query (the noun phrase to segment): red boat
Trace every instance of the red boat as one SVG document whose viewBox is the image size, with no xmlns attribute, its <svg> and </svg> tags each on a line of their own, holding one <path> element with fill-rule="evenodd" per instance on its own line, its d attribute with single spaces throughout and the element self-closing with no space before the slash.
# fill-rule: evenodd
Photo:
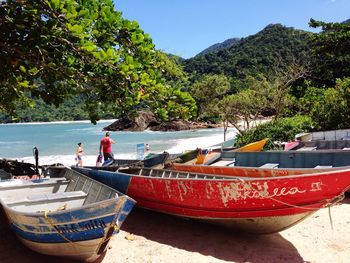
<svg viewBox="0 0 350 263">
<path fill-rule="evenodd" d="M 279 232 L 294 225 L 321 208 L 329 206 L 341 199 L 345 191 L 350 188 L 350 169 L 319 173 L 294 176 L 287 176 L 263 178 L 222 176 L 156 169 L 138 168 L 120 170 L 115 172 L 82 168 L 73 168 L 92 178 L 110 186 L 128 195 L 136 200 L 138 206 L 160 212 L 222 225 L 260 234 Z"/>
</svg>

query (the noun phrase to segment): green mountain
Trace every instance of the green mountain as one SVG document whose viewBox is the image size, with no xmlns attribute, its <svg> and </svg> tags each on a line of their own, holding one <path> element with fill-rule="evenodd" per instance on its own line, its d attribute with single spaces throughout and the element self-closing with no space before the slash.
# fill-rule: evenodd
<svg viewBox="0 0 350 263">
<path fill-rule="evenodd" d="M 238 43 L 241 39 L 242 38 L 231 38 L 229 39 L 228 39 L 223 42 L 215 44 L 207 48 L 196 55 L 196 57 L 204 55 L 212 52 L 217 51 L 221 49 L 225 49 L 229 48 L 234 45 Z"/>
<path fill-rule="evenodd" d="M 184 61 L 184 68 L 187 73 L 195 76 L 203 74 L 224 74 L 228 76 L 242 78 L 247 75 L 254 75 L 259 73 L 268 74 L 274 66 L 281 62 L 285 63 L 295 58 L 299 58 L 301 52 L 308 50 L 309 37 L 312 33 L 283 26 L 280 24 L 271 24 L 256 34 L 242 39 L 231 45 L 218 49 L 214 49 L 213 51 L 199 55 Z"/>
</svg>

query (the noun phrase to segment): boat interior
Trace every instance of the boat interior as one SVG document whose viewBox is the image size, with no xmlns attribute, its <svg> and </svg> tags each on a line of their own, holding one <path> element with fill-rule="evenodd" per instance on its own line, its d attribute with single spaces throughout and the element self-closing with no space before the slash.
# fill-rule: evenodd
<svg viewBox="0 0 350 263">
<path fill-rule="evenodd" d="M 22 212 L 28 212 L 57 211 L 81 207 L 81 206 L 115 197 L 119 194 L 111 188 L 67 168 L 66 167 L 64 177 L 58 178 L 43 179 L 31 181 L 26 181 L 21 184 L 10 184 L 10 182 L 4 181 L 0 181 L 0 196 L 1 202 L 11 209 Z"/>
<path fill-rule="evenodd" d="M 350 150 L 350 140 L 319 140 L 315 141 L 300 141 L 299 144 L 289 150 L 305 151 L 310 150 L 327 150 L 331 149 L 338 150 Z"/>
</svg>

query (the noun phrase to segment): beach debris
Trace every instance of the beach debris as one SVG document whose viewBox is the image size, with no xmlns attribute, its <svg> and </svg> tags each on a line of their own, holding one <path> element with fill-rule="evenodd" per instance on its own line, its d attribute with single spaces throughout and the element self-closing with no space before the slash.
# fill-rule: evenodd
<svg viewBox="0 0 350 263">
<path fill-rule="evenodd" d="M 125 237 L 126 240 L 133 241 L 135 240 L 135 236 L 133 234 L 127 233 Z"/>
<path fill-rule="evenodd" d="M 67 208 L 67 204 L 65 204 L 61 206 L 56 209 L 56 211 L 60 211 L 68 209 Z"/>
</svg>

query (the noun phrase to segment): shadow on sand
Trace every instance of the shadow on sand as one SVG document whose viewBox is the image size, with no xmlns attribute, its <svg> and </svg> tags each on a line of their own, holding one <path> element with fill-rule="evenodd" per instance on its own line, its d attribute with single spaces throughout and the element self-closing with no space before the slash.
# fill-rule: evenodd
<svg viewBox="0 0 350 263">
<path fill-rule="evenodd" d="M 278 262 L 282 261 L 299 262 L 304 262 L 292 244 L 278 234 L 258 236 L 244 233 L 236 232 L 207 224 L 190 220 L 185 220 L 170 216 L 141 209 L 135 209 L 128 217 L 122 228 L 125 231 L 142 236 L 150 240 L 169 245 L 181 249 L 200 253 L 224 260 L 238 262 Z M 59 263 L 63 262 L 68 263 L 76 263 L 77 261 L 50 256 L 41 255 L 27 248 L 19 241 L 5 222 L 5 219 L 1 214 L 0 219 L 0 263 L 48 263 Z M 104 261 L 102 256 L 98 261 Z"/>
<path fill-rule="evenodd" d="M 122 228 L 123 230 L 133 234 L 142 236 L 150 240 L 188 251 L 195 252 L 208 256 L 211 256 L 221 260 L 236 262 L 279 262 L 283 261 L 294 262 L 305 262 L 299 254 L 296 248 L 287 240 L 279 234 L 263 235 L 256 235 L 238 232 L 217 226 L 199 222 L 192 220 L 187 220 L 138 208 L 136 208 L 128 217 Z"/>
<path fill-rule="evenodd" d="M 220 227 L 191 220 L 187 220 L 138 208 L 135 208 L 122 227 L 123 230 L 133 234 L 145 237 L 147 239 L 188 251 L 195 252 L 222 260 L 237 262 L 250 262 L 254 263 L 271 262 L 305 262 L 291 242 L 282 237 L 280 234 L 262 235 L 254 235 L 230 230 Z M 42 255 L 32 251 L 24 246 L 7 226 L 5 218 L 0 213 L 0 263 L 48 263 L 59 263 L 63 262 L 68 263 L 76 263 L 77 261 Z M 350 198 L 346 198 L 342 203 L 345 205 L 350 205 Z M 103 257 L 98 260 L 98 262 L 103 262 Z"/>
<path fill-rule="evenodd" d="M 60 257 L 47 256 L 37 253 L 29 249 L 22 244 L 9 227 L 7 223 L 7 220 L 3 214 L 2 208 L 0 210 L 0 262 L 3 263 L 48 263 L 76 263 L 77 261 L 66 259 L 58 258 Z"/>
</svg>

